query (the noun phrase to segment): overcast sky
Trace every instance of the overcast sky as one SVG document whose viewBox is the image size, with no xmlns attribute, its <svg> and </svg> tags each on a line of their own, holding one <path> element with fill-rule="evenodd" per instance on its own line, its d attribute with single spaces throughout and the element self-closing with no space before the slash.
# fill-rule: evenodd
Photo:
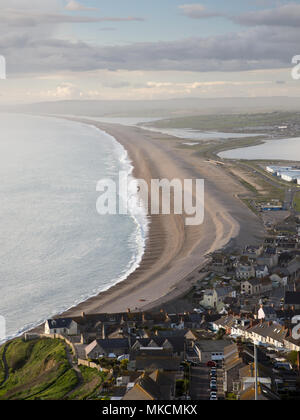
<svg viewBox="0 0 300 420">
<path fill-rule="evenodd" d="M 1 29 L 0 52 L 7 60 L 7 80 L 0 80 L 0 102 L 30 102 L 65 99 L 157 99 L 184 97 L 271 96 L 276 95 L 300 96 L 300 81 L 291 79 L 292 57 L 300 54 L 300 1 L 291 2 L 272 0 L 204 0 L 200 2 L 188 0 L 99 0 L 0 0 L 0 25 Z"/>
</svg>

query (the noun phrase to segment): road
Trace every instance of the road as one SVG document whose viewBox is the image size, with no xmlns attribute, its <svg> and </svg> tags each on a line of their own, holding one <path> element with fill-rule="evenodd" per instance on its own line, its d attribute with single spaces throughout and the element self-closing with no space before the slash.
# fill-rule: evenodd
<svg viewBox="0 0 300 420">
<path fill-rule="evenodd" d="M 192 400 L 210 400 L 210 369 L 204 364 L 202 364 L 198 367 L 192 367 L 191 372 L 190 395 Z M 223 373 L 222 369 L 217 369 L 218 399 L 223 398 Z"/>
<path fill-rule="evenodd" d="M 209 385 L 210 387 L 209 376 L 209 369 L 204 365 L 202 365 L 198 367 L 193 367 L 192 366 L 191 371 L 190 395 L 192 400 L 209 400 L 210 396 Z"/>
</svg>

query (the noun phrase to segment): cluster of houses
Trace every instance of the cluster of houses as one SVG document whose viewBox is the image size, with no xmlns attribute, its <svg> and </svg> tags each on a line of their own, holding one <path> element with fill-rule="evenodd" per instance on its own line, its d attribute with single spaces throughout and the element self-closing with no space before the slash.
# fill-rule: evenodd
<svg viewBox="0 0 300 420">
<path fill-rule="evenodd" d="M 266 238 L 262 244 L 257 246 L 247 246 L 241 253 L 229 254 L 219 252 L 212 255 L 204 275 L 194 287 L 193 295 L 188 294 L 194 309 L 179 313 L 170 313 L 165 310 L 154 312 L 132 312 L 109 314 L 86 314 L 73 318 L 60 318 L 48 320 L 45 324 L 44 335 L 51 337 L 66 337 L 72 344 L 78 363 L 92 364 L 101 367 L 102 360 L 119 361 L 126 360 L 126 371 L 113 378 L 106 392 L 112 399 L 137 400 L 178 400 L 178 383 L 188 379 L 189 387 L 187 394 L 197 397 L 191 376 L 187 377 L 186 365 L 203 368 L 210 362 L 216 362 L 221 370 L 222 383 L 217 395 L 221 398 L 234 397 L 240 399 L 254 399 L 254 345 L 259 347 L 259 399 L 280 399 L 282 394 L 299 392 L 300 381 L 295 368 L 288 360 L 288 355 L 295 351 L 298 356 L 298 369 L 300 373 L 300 332 L 295 338 L 293 321 L 300 313 L 300 260 L 299 239 L 298 235 L 280 235 Z"/>
<path fill-rule="evenodd" d="M 212 273 L 197 288 L 198 304 L 205 309 L 212 309 L 221 314 L 227 312 L 232 309 L 242 309 L 243 303 L 250 298 L 266 297 L 271 300 L 275 295 L 274 304 L 279 306 L 280 302 L 279 296 L 283 298 L 285 290 L 296 290 L 300 277 L 300 260 L 299 237 L 278 235 L 278 237 L 266 238 L 263 244 L 256 246 L 247 246 L 240 255 L 227 255 L 220 253 L 214 254 L 209 269 Z"/>
<path fill-rule="evenodd" d="M 151 399 L 166 400 L 176 399 L 176 382 L 182 380 L 184 376 L 182 365 L 185 361 L 189 362 L 210 360 L 215 353 L 223 353 L 224 343 L 213 341 L 214 333 L 208 329 L 208 323 L 216 319 L 218 315 L 207 315 L 197 313 L 169 314 L 164 311 L 154 313 L 147 312 L 139 313 L 96 314 L 92 315 L 83 314 L 76 318 L 61 318 L 46 320 L 44 328 L 44 335 L 54 337 L 66 337 L 72 342 L 79 362 L 83 360 L 101 364 L 101 360 L 106 359 L 119 361 L 128 360 L 126 376 L 116 377 L 113 392 L 119 395 L 115 399 L 144 400 Z"/>
<path fill-rule="evenodd" d="M 206 366 L 209 361 L 221 363 L 222 373 L 221 396 L 233 395 L 240 399 L 254 399 L 253 348 L 254 342 L 261 349 L 260 394 L 260 399 L 280 399 L 280 392 L 293 392 L 299 390 L 297 376 L 288 362 L 284 359 L 289 368 L 274 373 L 274 361 L 269 358 L 268 351 L 283 358 L 292 351 L 300 352 L 300 340 L 295 340 L 292 335 L 292 320 L 296 313 L 300 314 L 300 293 L 288 292 L 286 296 L 287 303 L 282 309 L 278 309 L 260 304 L 256 312 L 229 313 L 222 316 L 215 311 L 209 310 L 199 313 L 195 312 L 179 314 L 170 314 L 165 311 L 109 314 L 83 314 L 76 318 L 59 318 L 46 321 L 43 333 L 51 337 L 64 336 L 73 343 L 78 359 L 101 364 L 102 360 L 128 360 L 126 373 L 115 378 L 113 386 L 108 390 L 112 399 L 137 400 L 177 400 L 176 383 L 185 379 L 183 365 L 187 363 L 193 366 Z"/>
</svg>

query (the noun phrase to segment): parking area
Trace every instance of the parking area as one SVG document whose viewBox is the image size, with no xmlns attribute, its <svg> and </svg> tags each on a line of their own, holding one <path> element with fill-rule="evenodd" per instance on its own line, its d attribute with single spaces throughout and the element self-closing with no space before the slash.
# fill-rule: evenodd
<svg viewBox="0 0 300 420">
<path fill-rule="evenodd" d="M 210 374 L 211 368 L 203 364 L 199 364 L 199 366 L 191 368 L 190 395 L 192 400 L 210 400 Z M 223 384 L 223 370 L 221 364 L 217 369 L 217 393 L 218 399 L 224 399 Z"/>
</svg>

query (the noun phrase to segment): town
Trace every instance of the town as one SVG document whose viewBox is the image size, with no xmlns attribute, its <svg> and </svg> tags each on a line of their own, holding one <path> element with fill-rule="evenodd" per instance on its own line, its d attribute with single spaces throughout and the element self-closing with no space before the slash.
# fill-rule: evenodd
<svg viewBox="0 0 300 420">
<path fill-rule="evenodd" d="M 293 232 L 280 232 L 267 236 L 260 245 L 249 245 L 239 252 L 228 249 L 211 254 L 208 264 L 199 271 L 188 294 L 163 308 L 151 311 L 116 313 L 82 314 L 78 317 L 49 319 L 44 325 L 43 331 L 25 333 L 24 340 L 29 341 L 39 339 L 62 339 L 70 347 L 71 361 L 80 381 L 81 366 L 102 372 L 104 378 L 100 386 L 93 393 L 93 398 L 116 400 L 250 400 L 258 399 L 267 400 L 296 399 L 300 397 L 300 328 L 295 321 L 300 313 L 300 245 L 298 228 L 299 220 L 295 219 Z"/>
</svg>

